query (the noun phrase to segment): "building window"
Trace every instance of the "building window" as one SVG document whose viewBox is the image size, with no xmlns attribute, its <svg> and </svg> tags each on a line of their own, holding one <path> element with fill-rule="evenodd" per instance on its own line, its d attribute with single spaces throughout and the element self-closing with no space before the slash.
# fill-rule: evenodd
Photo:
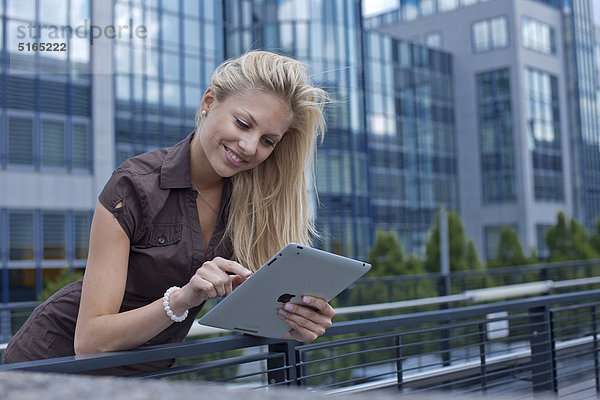
<svg viewBox="0 0 600 400">
<path fill-rule="evenodd" d="M 442 47 L 442 36 L 440 32 L 432 32 L 425 35 L 425 45 L 428 47 L 437 49 L 441 49 Z"/>
<path fill-rule="evenodd" d="M 90 213 L 74 213 L 73 218 L 74 249 L 73 255 L 76 260 L 82 260 L 87 259 L 88 249 L 89 245 L 90 221 Z"/>
<path fill-rule="evenodd" d="M 43 247 L 42 252 L 44 260 L 61 260 L 66 259 L 66 217 L 65 213 L 46 212 L 42 214 L 42 235 Z"/>
<path fill-rule="evenodd" d="M 66 164 L 65 121 L 55 120 L 41 120 L 41 162 L 42 166 L 55 167 L 60 167 L 64 168 Z"/>
<path fill-rule="evenodd" d="M 8 216 L 9 233 L 8 237 L 9 241 L 9 259 L 17 261 L 34 259 L 34 212 L 11 212 Z"/>
<path fill-rule="evenodd" d="M 522 36 L 522 43 L 524 47 L 547 54 L 556 54 L 555 32 L 554 29 L 547 24 L 537 21 L 528 17 L 523 17 L 521 30 Z"/>
<path fill-rule="evenodd" d="M 89 135 L 87 122 L 73 122 L 72 127 L 72 166 L 76 169 L 90 169 L 90 160 L 91 158 L 89 152 Z"/>
<path fill-rule="evenodd" d="M 477 88 L 480 147 L 483 200 L 484 204 L 515 202 L 516 200 L 514 141 L 510 92 L 509 69 L 503 69 L 478 74 L 476 78 Z"/>
<path fill-rule="evenodd" d="M 484 52 L 502 48 L 508 46 L 508 30 L 506 17 L 498 17 L 477 22 L 472 25 L 472 36 L 473 48 L 475 52 Z"/>
<path fill-rule="evenodd" d="M 557 79 L 547 73 L 529 68 L 526 68 L 525 86 L 528 106 L 526 112 L 530 150 L 534 174 L 534 191 L 535 199 L 541 201 L 560 201 L 564 200 L 562 162 L 562 151 L 560 129 L 560 118 Z"/>
<path fill-rule="evenodd" d="M 34 151 L 33 138 L 33 120 L 31 117 L 9 116 L 8 119 L 8 163 L 15 165 L 33 165 L 33 155 Z"/>
</svg>

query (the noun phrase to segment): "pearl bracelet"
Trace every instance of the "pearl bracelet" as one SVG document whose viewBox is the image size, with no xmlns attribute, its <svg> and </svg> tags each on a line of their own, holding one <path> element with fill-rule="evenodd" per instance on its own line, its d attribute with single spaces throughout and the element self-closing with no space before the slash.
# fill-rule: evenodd
<svg viewBox="0 0 600 400">
<path fill-rule="evenodd" d="M 163 300 L 163 307 L 166 313 L 172 321 L 177 322 L 183 322 L 188 315 L 189 310 L 187 310 L 180 316 L 175 315 L 171 309 L 169 303 L 169 298 L 172 293 L 181 288 L 173 285 L 164 293 Z"/>
</svg>

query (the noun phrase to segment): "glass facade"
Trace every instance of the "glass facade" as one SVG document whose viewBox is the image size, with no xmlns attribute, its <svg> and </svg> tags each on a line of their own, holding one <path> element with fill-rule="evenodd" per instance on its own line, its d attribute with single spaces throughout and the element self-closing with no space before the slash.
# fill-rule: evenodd
<svg viewBox="0 0 600 400">
<path fill-rule="evenodd" d="M 366 52 L 365 65 L 366 71 L 367 127 L 370 157 L 370 173 L 372 185 L 371 199 L 373 206 L 373 220 L 375 228 L 395 231 L 406 252 L 423 254 L 427 235 L 439 206 L 444 204 L 447 209 L 457 209 L 456 157 L 455 149 L 454 114 L 452 103 L 451 74 L 451 58 L 448 54 L 406 42 L 394 40 L 384 35 L 371 32 L 365 35 Z"/>
<path fill-rule="evenodd" d="M 572 154 L 572 159 L 574 206 L 574 214 L 578 220 L 583 222 L 588 230 L 595 230 L 595 220 L 600 214 L 600 123 L 598 89 L 600 85 L 600 77 L 596 74 L 595 57 L 595 27 L 593 22 L 592 1 L 578 0 L 571 2 L 565 2 L 564 9 L 565 41 L 566 43 L 569 97 L 571 142 L 573 147 Z"/>
<path fill-rule="evenodd" d="M 556 201 L 560 202 L 564 201 L 562 154 L 558 91 L 558 84 L 556 78 L 544 72 L 529 68 L 525 69 L 525 93 L 527 100 L 526 118 L 528 129 L 528 147 L 530 151 L 534 175 L 534 196 L 537 201 Z"/>
<path fill-rule="evenodd" d="M 0 209 L 0 254 L 2 254 L 2 267 L 3 279 L 2 293 L 0 301 L 5 302 L 35 300 L 42 288 L 43 278 L 46 271 L 59 269 L 67 267 L 74 268 L 84 268 L 87 255 L 92 212 L 85 211 L 13 209 Z"/>
<path fill-rule="evenodd" d="M 479 53 L 507 47 L 509 43 L 507 21 L 506 17 L 498 17 L 476 22 L 472 26 L 472 44 L 474 52 Z"/>
<path fill-rule="evenodd" d="M 533 50 L 546 54 L 556 54 L 556 45 L 555 30 L 549 25 L 528 17 L 522 17 L 521 30 L 522 43 L 524 47 Z"/>
<path fill-rule="evenodd" d="M 134 27 L 147 26 L 148 35 L 144 38 L 124 36 L 116 39 L 114 68 L 115 72 L 116 158 L 117 165 L 131 156 L 174 144 L 194 130 L 194 112 L 199 105 L 203 92 L 209 85 L 212 72 L 224 59 L 223 20 L 221 1 L 216 0 L 206 1 L 140 1 L 114 0 L 115 25 L 126 23 L 131 20 Z"/>
<path fill-rule="evenodd" d="M 25 0 L 5 0 L 0 3 L 0 122 L 0 174 L 23 171 L 48 172 L 56 176 L 93 176 L 91 107 L 90 47 L 88 39 L 73 34 L 73 30 L 91 22 L 90 0 Z M 0 208 L 0 302 L 35 300 L 42 287 L 42 281 L 49 271 L 58 268 L 84 266 L 87 252 L 91 211 L 27 209 Z"/>
<path fill-rule="evenodd" d="M 1 21 L 2 41 L 0 80 L 0 126 L 3 132 L 0 144 L 0 164 L 2 168 L 19 169 L 91 172 L 91 94 L 89 45 L 86 40 L 70 34 L 68 28 L 79 26 L 90 20 L 89 0 L 71 0 L 69 9 L 66 1 L 27 1 L 7 0 L 4 16 Z M 59 45 L 59 51 L 40 51 L 41 46 Z"/>
<path fill-rule="evenodd" d="M 482 184 L 483 204 L 502 203 L 516 202 L 515 140 L 513 130 L 513 119 L 511 103 L 510 72 L 508 68 L 476 74 L 478 109 L 478 123 L 480 142 L 480 151 Z"/>
</svg>

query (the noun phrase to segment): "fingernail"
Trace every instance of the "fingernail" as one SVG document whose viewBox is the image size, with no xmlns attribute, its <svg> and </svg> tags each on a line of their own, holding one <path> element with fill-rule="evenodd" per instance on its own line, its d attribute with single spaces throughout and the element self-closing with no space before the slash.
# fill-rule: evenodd
<svg viewBox="0 0 600 400">
<path fill-rule="evenodd" d="M 251 270 L 245 269 L 243 273 L 245 276 L 249 275 L 253 272 L 249 271 Z"/>
<path fill-rule="evenodd" d="M 294 310 L 293 309 L 293 306 L 290 304 L 288 303 L 284 305 L 284 309 L 290 311 Z"/>
<path fill-rule="evenodd" d="M 288 313 L 285 311 L 281 309 L 279 309 L 279 314 L 283 316 L 287 315 Z"/>
<path fill-rule="evenodd" d="M 303 302 L 309 304 L 310 302 L 310 298 L 306 296 L 303 297 Z"/>
</svg>

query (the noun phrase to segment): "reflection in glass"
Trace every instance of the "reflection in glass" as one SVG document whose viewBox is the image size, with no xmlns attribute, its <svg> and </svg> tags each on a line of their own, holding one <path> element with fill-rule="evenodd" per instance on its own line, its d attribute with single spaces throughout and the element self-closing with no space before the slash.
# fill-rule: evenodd
<svg viewBox="0 0 600 400">
<path fill-rule="evenodd" d="M 24 20 L 33 21 L 35 18 L 35 11 L 36 7 L 35 4 L 35 0 L 6 0 L 7 2 L 6 14 L 8 17 L 17 18 Z"/>
<path fill-rule="evenodd" d="M 67 25 L 67 0 L 44 0 L 39 2 L 39 20 L 41 24 L 45 23 L 55 25 Z"/>
<path fill-rule="evenodd" d="M 162 61 L 163 75 L 164 79 L 167 79 L 179 81 L 180 77 L 180 72 L 179 68 L 180 66 L 180 59 L 177 54 L 173 53 L 164 52 L 162 56 Z"/>
</svg>

